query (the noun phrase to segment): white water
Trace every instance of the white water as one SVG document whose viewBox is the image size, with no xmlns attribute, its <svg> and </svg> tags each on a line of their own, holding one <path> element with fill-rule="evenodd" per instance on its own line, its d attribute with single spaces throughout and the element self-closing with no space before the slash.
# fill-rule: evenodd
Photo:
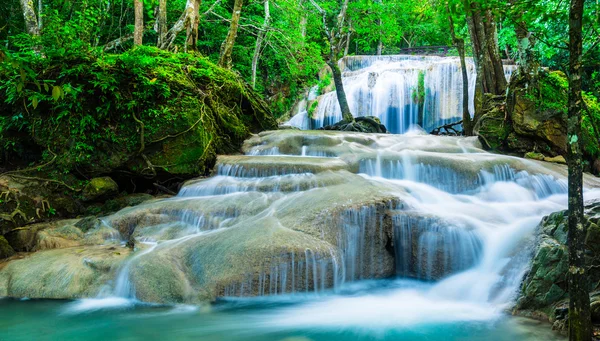
<svg viewBox="0 0 600 341">
<path fill-rule="evenodd" d="M 462 115 L 462 78 L 459 57 L 446 57 L 395 55 L 393 56 L 349 56 L 340 61 L 340 66 L 343 72 L 343 82 L 351 112 L 356 116 L 377 116 L 391 133 L 406 133 L 412 125 L 421 125 L 427 132 L 443 124 L 460 120 Z M 324 94 L 318 99 L 319 105 L 309 118 L 306 105 L 315 96 L 313 88 L 308 99 L 298 106 L 298 110 L 288 123 L 301 129 L 316 129 L 336 123 L 342 119 L 335 91 Z M 469 83 L 469 111 L 473 116 L 476 71 L 472 59 L 467 58 L 467 67 Z M 419 117 L 419 104 L 415 99 L 420 72 L 424 74 L 425 96 L 423 107 L 423 117 Z M 505 76 L 509 79 L 515 67 L 506 65 Z"/>
<path fill-rule="evenodd" d="M 564 167 L 510 157 L 488 154 L 480 149 L 475 139 L 429 136 L 414 132 L 403 135 L 373 135 L 330 133 L 316 136 L 300 132 L 279 132 L 265 135 L 247 150 L 249 157 L 272 163 L 220 163 L 215 177 L 186 184 L 177 197 L 166 201 L 162 213 L 170 223 L 142 227 L 145 240 L 157 243 L 140 251 L 122 266 L 114 284 L 113 295 L 105 300 L 85 300 L 72 307 L 72 311 L 95 310 L 109 306 L 126 307 L 137 299 L 132 269 L 143 259 L 157 253 L 170 254 L 211 234 L 216 235 L 237 227 L 239 242 L 245 242 L 246 236 L 238 226 L 261 226 L 265 219 L 274 219 L 281 225 L 289 224 L 285 213 L 316 192 L 325 197 L 353 187 L 337 187 L 363 179 L 365 195 L 374 189 L 396 198 L 380 206 L 369 204 L 344 210 L 327 224 L 338 224 L 340 229 L 328 251 L 307 250 L 285 254 L 265 264 L 261 271 L 245 273 L 245 280 L 229 284 L 222 293 L 226 296 L 280 296 L 283 303 L 291 297 L 294 305 L 274 308 L 253 318 L 258 326 L 271 329 L 318 328 L 336 330 L 344 329 L 415 328 L 424 324 L 493 321 L 513 304 L 521 281 L 530 261 L 535 228 L 544 215 L 566 208 L 566 187 Z M 309 165 L 289 164 L 290 159 L 298 163 L 303 160 L 355 164 L 361 176 L 344 171 L 311 172 Z M 384 290 L 361 290 L 349 295 L 344 292 L 365 280 L 396 275 L 398 284 Z M 208 260 L 194 256 L 186 261 L 191 266 L 205 266 Z M 600 197 L 600 190 L 588 188 L 585 193 L 586 199 Z M 187 205 L 185 210 L 170 208 L 173 203 Z M 390 245 L 381 245 L 387 233 L 391 235 Z M 598 186 L 598 181 L 587 179 L 588 186 Z M 322 230 L 320 238 L 325 239 L 328 232 Z M 350 197 L 359 203 L 362 197 Z M 201 214 L 192 207 L 202 208 Z"/>
</svg>

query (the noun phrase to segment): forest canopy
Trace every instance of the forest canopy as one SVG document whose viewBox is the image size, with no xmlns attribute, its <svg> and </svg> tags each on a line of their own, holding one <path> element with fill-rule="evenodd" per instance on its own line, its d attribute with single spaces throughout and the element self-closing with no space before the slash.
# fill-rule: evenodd
<svg viewBox="0 0 600 341">
<path fill-rule="evenodd" d="M 240 13 L 230 55 L 233 69 L 254 86 L 269 102 L 276 116 L 281 116 L 291 107 L 296 97 L 307 87 L 317 84 L 319 72 L 325 64 L 331 42 L 327 40 L 322 27 L 324 18 L 314 4 L 318 4 L 325 13 L 326 22 L 333 23 L 339 15 L 342 7 L 346 6 L 343 24 L 336 33 L 342 45 L 334 59 L 349 55 L 396 54 L 407 48 L 421 46 L 454 46 L 449 25 L 451 19 L 457 36 L 466 39 L 466 55 L 472 55 L 473 42 L 468 30 L 469 14 L 473 8 L 485 11 L 496 26 L 500 58 L 516 61 L 520 59 L 519 51 L 524 47 L 523 37 L 528 38 L 532 52 L 543 67 L 566 71 L 567 51 L 568 2 L 557 0 L 538 1 L 518 0 L 473 1 L 469 0 L 268 0 L 264 1 L 222 0 L 84 0 L 78 1 L 56 0 L 7 0 L 0 3 L 0 45 L 5 53 L 44 57 L 121 53 L 133 47 L 136 22 L 136 5 L 141 16 L 141 40 L 143 44 L 173 51 L 199 53 L 217 63 L 236 16 L 231 14 L 237 6 Z M 600 87 L 600 5 L 595 1 L 589 0 L 584 3 L 584 90 L 598 96 Z"/>
</svg>

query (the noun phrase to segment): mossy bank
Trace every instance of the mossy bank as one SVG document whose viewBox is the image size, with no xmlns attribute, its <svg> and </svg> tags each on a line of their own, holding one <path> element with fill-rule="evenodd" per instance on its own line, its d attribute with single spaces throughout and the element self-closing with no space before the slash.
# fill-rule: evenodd
<svg viewBox="0 0 600 341">
<path fill-rule="evenodd" d="M 117 196 L 135 192 L 176 192 L 178 184 L 189 178 L 208 174 L 215 164 L 217 154 L 239 153 L 242 143 L 251 133 L 276 128 L 276 122 L 264 101 L 234 72 L 217 66 L 198 54 L 171 53 L 150 47 L 139 47 L 118 55 L 102 54 L 85 50 L 77 54 L 33 56 L 15 53 L 2 55 L 0 59 L 0 115 L 0 197 L 0 235 L 16 227 L 57 217 L 67 218 L 83 214 L 99 213 L 105 209 L 99 201 L 113 200 Z M 109 191 L 92 191 L 93 179 L 105 176 L 112 178 Z M 110 202 L 111 211 L 123 207 Z"/>
</svg>

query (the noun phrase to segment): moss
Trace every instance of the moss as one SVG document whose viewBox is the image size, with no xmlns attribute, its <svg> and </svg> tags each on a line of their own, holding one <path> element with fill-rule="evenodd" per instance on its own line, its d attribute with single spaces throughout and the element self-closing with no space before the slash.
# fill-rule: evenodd
<svg viewBox="0 0 600 341">
<path fill-rule="evenodd" d="M 155 176 L 166 173 L 190 176 L 205 172 L 212 167 L 216 154 L 235 152 L 250 133 L 276 128 L 276 123 L 264 101 L 234 72 L 218 67 L 202 56 L 182 53 L 176 54 L 150 47 L 138 47 L 119 55 L 91 55 L 83 53 L 77 56 L 31 59 L 25 66 L 39 74 L 53 80 L 52 86 L 57 85 L 64 94 L 56 101 L 44 87 L 36 87 L 34 82 L 20 95 L 14 93 L 15 82 L 10 81 L 0 85 L 0 102 L 8 102 L 9 115 L 23 115 L 23 127 L 0 121 L 0 144 L 13 143 L 24 145 L 32 141 L 42 150 L 48 150 L 39 162 L 47 161 L 56 155 L 52 167 L 56 176 L 76 169 L 93 176 L 124 169 L 138 175 Z M 18 72 L 5 63 L 0 63 L 0 78 L 18 79 Z M 32 95 L 39 98 L 37 107 L 23 111 L 23 101 L 29 102 Z M 17 141 L 8 138 L 16 130 L 36 132 L 30 135 L 24 134 Z M 19 148 L 13 148 L 12 157 L 19 158 Z"/>
<path fill-rule="evenodd" d="M 532 152 L 528 152 L 525 154 L 525 158 L 537 160 L 544 160 L 544 156 L 545 157 L 542 153 Z"/>
<path fill-rule="evenodd" d="M 12 256 L 15 252 L 6 239 L 2 236 L 0 236 L 0 259 L 6 258 Z"/>
</svg>

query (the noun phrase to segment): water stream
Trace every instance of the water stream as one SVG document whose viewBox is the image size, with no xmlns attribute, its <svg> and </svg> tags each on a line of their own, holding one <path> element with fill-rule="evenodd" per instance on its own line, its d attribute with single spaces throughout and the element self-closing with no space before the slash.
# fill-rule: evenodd
<svg viewBox="0 0 600 341">
<path fill-rule="evenodd" d="M 347 56 L 339 63 L 343 74 L 343 83 L 352 114 L 360 116 L 377 116 L 391 133 L 405 133 L 416 123 L 428 131 L 447 123 L 455 122 L 461 119 L 462 111 L 462 77 L 459 57 L 414 56 L 410 55 L 393 55 L 389 56 Z M 316 129 L 336 123 L 342 119 L 335 91 L 326 93 L 319 97 L 316 95 L 317 88 L 313 88 L 294 114 L 288 124 L 303 129 Z M 476 74 L 474 63 L 471 58 L 467 58 L 467 67 L 469 83 L 469 110 L 472 116 L 474 112 L 473 100 L 475 92 Z M 511 65 L 504 65 L 505 75 L 508 80 L 515 68 Z M 424 98 L 421 105 L 419 99 L 419 82 L 421 82 Z M 318 107 L 308 108 L 312 100 L 318 100 Z"/>
<path fill-rule="evenodd" d="M 288 130 L 264 132 L 249 139 L 244 146 L 245 155 L 219 156 L 213 177 L 186 182 L 177 196 L 128 208 L 103 219 L 103 227 L 122 237 L 119 245 L 107 239 L 102 245 L 82 247 L 76 251 L 49 251 L 38 259 L 58 259 L 31 277 L 17 277 L 32 265 L 27 260 L 7 266 L 5 273 L 16 268 L 11 285 L 21 293 L 34 292 L 43 297 L 72 295 L 83 299 L 59 301 L 0 299 L 0 340 L 162 340 L 375 340 L 559 340 L 545 325 L 507 316 L 532 256 L 536 227 L 544 215 L 567 208 L 566 170 L 563 166 L 484 152 L 476 138 L 428 136 L 421 131 L 405 130 L 413 121 L 411 106 L 403 121 L 394 126 L 405 134 L 369 134 Z M 346 59 L 346 80 L 368 76 L 368 68 L 396 70 L 378 75 L 376 85 L 399 91 L 391 79 L 417 77 L 417 69 L 427 68 L 429 76 L 448 74 L 451 67 L 426 58 Z M 456 87 L 439 84 L 428 101 L 433 123 L 457 116 L 459 101 L 451 106 L 443 92 Z M 138 241 L 134 255 L 108 264 L 131 235 Z M 585 199 L 600 198 L 600 180 L 585 176 Z M 377 114 L 386 122 L 397 119 L 378 111 L 376 95 L 362 114 Z M 350 98 L 354 106 L 366 104 L 357 102 L 358 95 Z M 80 273 L 62 265 L 81 266 Z M 349 93 L 361 93 L 349 83 Z M 93 271 L 109 267 L 101 276 Z"/>
</svg>

